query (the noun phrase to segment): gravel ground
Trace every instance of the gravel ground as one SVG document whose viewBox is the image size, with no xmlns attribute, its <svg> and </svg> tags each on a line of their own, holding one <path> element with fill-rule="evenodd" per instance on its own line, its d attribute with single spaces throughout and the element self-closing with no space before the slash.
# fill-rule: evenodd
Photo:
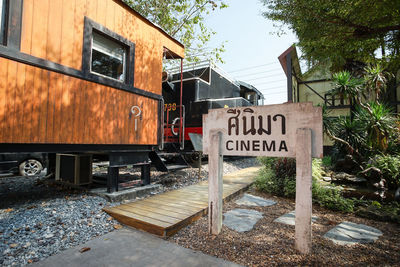
<svg viewBox="0 0 400 267">
<path fill-rule="evenodd" d="M 0 266 L 19 266 L 42 260 L 65 249 L 76 246 L 96 237 L 122 227 L 101 209 L 106 205 L 116 205 L 120 203 L 111 204 L 99 197 L 90 195 L 84 190 L 70 190 L 51 183 L 44 183 L 40 178 L 8 177 L 0 179 Z M 187 186 L 207 179 L 208 165 L 204 164 L 202 168 L 201 178 L 199 180 L 197 168 L 189 168 L 169 174 L 157 172 L 152 172 L 151 182 L 163 184 L 162 189 L 157 192 L 151 192 L 155 194 Z M 253 166 L 257 163 L 253 157 L 239 160 L 228 159 L 224 163 L 224 173 L 229 173 L 249 166 Z M 138 173 L 133 169 L 126 168 L 121 170 L 121 173 L 130 174 L 139 177 Z M 97 168 L 97 172 L 101 172 L 101 168 Z"/>
<path fill-rule="evenodd" d="M 400 266 L 400 228 L 398 224 L 379 222 L 327 210 L 317 206 L 313 206 L 313 214 L 320 218 L 312 225 L 313 239 L 312 254 L 305 256 L 298 253 L 294 248 L 294 227 L 273 222 L 273 220 L 284 214 L 293 210 L 295 206 L 294 201 L 257 192 L 251 188 L 251 194 L 274 200 L 279 204 L 268 207 L 246 207 L 263 213 L 263 217 L 255 226 L 250 232 L 239 233 L 232 230 L 223 225 L 221 233 L 217 236 L 213 236 L 208 233 L 208 224 L 207 217 L 204 217 L 193 224 L 185 228 L 169 239 L 169 240 L 182 246 L 247 266 Z M 383 235 L 375 243 L 358 245 L 349 247 L 336 245 L 321 236 L 336 225 L 343 221 L 347 221 L 369 225 L 382 231 Z M 238 198 L 224 204 L 224 212 L 240 207 L 233 202 Z"/>
</svg>

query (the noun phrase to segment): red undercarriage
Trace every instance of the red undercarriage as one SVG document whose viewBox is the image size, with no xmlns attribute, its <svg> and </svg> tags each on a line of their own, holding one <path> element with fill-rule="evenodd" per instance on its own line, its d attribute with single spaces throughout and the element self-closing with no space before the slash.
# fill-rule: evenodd
<svg viewBox="0 0 400 267">
<path fill-rule="evenodd" d="M 203 135 L 202 134 L 202 127 L 186 127 L 184 130 L 184 139 L 185 141 L 189 141 L 190 140 L 189 133 L 195 133 Z M 171 128 L 165 128 L 164 131 L 165 142 L 178 142 L 179 140 L 179 135 L 177 135 L 177 136 L 173 134 Z M 177 130 L 176 132 L 178 132 Z"/>
</svg>

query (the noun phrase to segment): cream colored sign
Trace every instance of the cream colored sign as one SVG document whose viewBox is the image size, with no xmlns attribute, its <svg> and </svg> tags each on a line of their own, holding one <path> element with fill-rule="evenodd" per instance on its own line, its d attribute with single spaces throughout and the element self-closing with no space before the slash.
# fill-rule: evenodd
<svg viewBox="0 0 400 267">
<path fill-rule="evenodd" d="M 203 149 L 205 154 L 209 154 L 209 137 L 212 132 L 222 132 L 222 149 L 221 154 L 225 155 L 248 156 L 296 157 L 296 153 L 295 149 L 296 145 L 296 131 L 300 128 L 308 128 L 312 130 L 312 157 L 322 158 L 323 154 L 322 121 L 322 107 L 313 107 L 312 103 L 290 103 L 285 104 L 251 107 L 229 108 L 217 109 L 209 110 L 208 114 L 203 115 Z"/>
</svg>

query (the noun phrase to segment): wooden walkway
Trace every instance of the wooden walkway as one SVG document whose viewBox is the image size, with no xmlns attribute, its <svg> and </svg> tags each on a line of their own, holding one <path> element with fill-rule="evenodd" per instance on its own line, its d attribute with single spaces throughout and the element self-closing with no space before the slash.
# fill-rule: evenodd
<svg viewBox="0 0 400 267">
<path fill-rule="evenodd" d="M 164 237 L 173 235 L 182 228 L 191 223 L 199 219 L 208 213 L 208 182 L 205 181 L 197 184 L 180 189 L 164 193 L 138 201 L 117 206 L 110 208 L 103 208 L 109 214 L 123 224 L 155 234 Z M 255 180 L 259 167 L 250 167 L 231 174 L 223 176 L 223 199 L 226 201 L 246 190 Z"/>
</svg>

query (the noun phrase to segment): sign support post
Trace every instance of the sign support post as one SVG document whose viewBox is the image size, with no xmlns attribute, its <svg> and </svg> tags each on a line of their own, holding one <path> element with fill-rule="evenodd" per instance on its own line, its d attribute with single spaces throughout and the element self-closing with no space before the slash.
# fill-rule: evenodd
<svg viewBox="0 0 400 267">
<path fill-rule="evenodd" d="M 322 107 L 314 107 L 312 103 L 289 103 L 284 104 L 252 107 L 241 107 L 214 109 L 208 110 L 208 114 L 203 114 L 203 152 L 209 156 L 209 233 L 216 235 L 220 233 L 222 226 L 222 155 L 237 156 L 259 156 L 296 158 L 296 169 L 295 248 L 303 254 L 311 254 L 312 244 L 312 229 L 311 225 L 312 205 L 312 157 L 323 158 L 323 142 Z"/>
<path fill-rule="evenodd" d="M 222 133 L 218 131 L 210 133 L 209 142 L 209 160 L 208 158 L 209 166 L 209 210 L 208 214 L 209 218 L 209 233 L 216 235 L 220 233 L 222 226 L 222 207 L 223 203 L 222 200 L 223 186 L 222 175 L 223 167 L 222 144 Z"/>
<path fill-rule="evenodd" d="M 308 254 L 311 253 L 312 243 L 312 231 L 311 227 L 312 209 L 312 135 L 312 131 L 308 128 L 299 128 L 296 132 L 296 189 L 295 212 L 295 246 L 298 251 L 304 254 Z"/>
</svg>

